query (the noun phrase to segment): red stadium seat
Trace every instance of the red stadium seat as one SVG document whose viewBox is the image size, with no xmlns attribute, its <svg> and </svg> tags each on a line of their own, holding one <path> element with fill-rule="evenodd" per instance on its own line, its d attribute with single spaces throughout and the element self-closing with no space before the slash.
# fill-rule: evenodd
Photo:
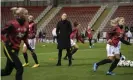
<svg viewBox="0 0 133 80">
<path fill-rule="evenodd" d="M 1 7 L 1 17 L 2 21 L 1 22 L 3 27 L 7 22 L 8 21 L 10 20 L 13 19 L 13 16 L 11 11 L 10 10 L 11 7 Z M 25 7 L 24 5 L 24 8 L 28 9 L 29 13 L 30 14 L 34 16 L 35 18 L 47 7 L 45 6 L 36 6 L 30 7 L 32 6 L 28 7 L 30 6 Z"/>
<path fill-rule="evenodd" d="M 133 13 L 133 6 L 132 5 L 130 6 L 119 6 L 118 8 L 111 18 L 112 19 L 116 18 L 117 17 L 124 17 L 126 22 L 126 24 L 129 28 L 130 27 L 133 25 L 133 15 L 132 17 Z M 109 30 L 111 27 L 109 22 L 111 21 L 109 21 L 106 26 L 103 30 L 103 32 L 105 32 L 109 31 Z"/>
</svg>

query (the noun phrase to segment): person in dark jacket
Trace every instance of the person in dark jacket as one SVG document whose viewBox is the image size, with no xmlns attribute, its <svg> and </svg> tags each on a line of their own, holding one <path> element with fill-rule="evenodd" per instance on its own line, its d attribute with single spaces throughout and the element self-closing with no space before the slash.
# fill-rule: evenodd
<svg viewBox="0 0 133 80">
<path fill-rule="evenodd" d="M 100 32 L 99 30 L 97 37 L 97 41 L 99 41 L 100 37 Z"/>
<path fill-rule="evenodd" d="M 65 13 L 63 13 L 61 17 L 61 19 L 58 23 L 56 29 L 57 29 L 56 32 L 57 36 L 57 40 L 58 46 L 57 44 L 58 54 L 58 59 L 57 66 L 61 66 L 61 60 L 62 54 L 62 50 L 65 49 L 67 50 L 68 56 L 69 60 L 68 58 L 69 62 L 69 65 L 67 66 L 71 66 L 72 64 L 70 50 L 71 46 L 70 39 L 70 35 L 72 31 L 72 27 L 70 21 L 67 20 L 67 14 Z"/>
</svg>

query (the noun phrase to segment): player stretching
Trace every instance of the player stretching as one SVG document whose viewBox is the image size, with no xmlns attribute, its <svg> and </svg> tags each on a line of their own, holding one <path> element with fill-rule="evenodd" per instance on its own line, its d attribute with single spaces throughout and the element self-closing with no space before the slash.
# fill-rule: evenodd
<svg viewBox="0 0 133 80">
<path fill-rule="evenodd" d="M 71 44 L 71 48 L 72 46 L 71 51 L 71 55 L 72 55 L 77 52 L 78 48 L 79 48 L 75 41 L 74 40 L 74 39 L 76 35 L 77 34 L 78 34 L 78 30 L 80 26 L 80 24 L 76 22 L 74 22 L 74 28 L 70 36 Z M 83 38 L 82 40 L 81 36 L 78 35 L 78 38 L 82 43 L 84 43 Z M 66 52 L 66 57 L 65 55 L 64 59 L 67 60 L 68 54 Z M 74 60 L 73 57 L 72 59 Z"/>
<path fill-rule="evenodd" d="M 109 75 L 114 75 L 116 74 L 112 72 L 117 66 L 118 63 L 120 59 L 120 53 L 118 43 L 119 45 L 119 41 L 126 42 L 122 37 L 123 35 L 123 31 L 120 27 L 125 24 L 125 19 L 123 17 L 119 17 L 113 20 L 111 20 L 111 26 L 115 27 L 114 28 L 109 34 L 108 32 L 107 44 L 106 48 L 107 52 L 107 56 L 108 58 L 94 64 L 93 70 L 96 71 L 99 66 L 107 63 L 112 63 L 109 69 L 106 74 Z M 129 46 L 130 44 L 129 42 L 129 44 L 127 43 Z"/>
<path fill-rule="evenodd" d="M 28 18 L 29 22 L 29 29 L 28 38 L 28 42 L 30 46 L 33 50 L 35 50 L 36 38 L 35 39 L 36 31 L 36 25 L 33 20 L 33 16 L 31 14 Z M 28 61 L 27 48 L 27 47 L 24 43 L 23 48 L 23 54 L 25 61 L 26 62 L 22 65 L 25 67 L 29 65 Z M 35 53 L 31 53 L 32 56 L 35 62 L 35 64 L 32 68 L 40 67 L 39 66 L 37 58 L 37 55 Z"/>
</svg>

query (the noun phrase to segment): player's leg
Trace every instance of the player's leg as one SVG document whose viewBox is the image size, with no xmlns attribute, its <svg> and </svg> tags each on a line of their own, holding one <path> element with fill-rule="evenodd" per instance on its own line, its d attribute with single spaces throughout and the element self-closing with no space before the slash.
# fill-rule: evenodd
<svg viewBox="0 0 133 80">
<path fill-rule="evenodd" d="M 107 75 L 115 75 L 112 71 L 116 68 L 118 63 L 119 63 L 120 57 L 120 52 L 118 47 L 114 47 L 115 60 L 114 60 L 109 69 L 107 73 Z"/>
<path fill-rule="evenodd" d="M 29 65 L 28 60 L 27 47 L 24 43 L 23 48 L 23 50 L 22 50 L 25 62 L 23 65 L 25 67 Z"/>
<path fill-rule="evenodd" d="M 68 55 L 67 51 L 65 56 L 64 59 L 65 60 L 67 60 Z"/>
<path fill-rule="evenodd" d="M 14 64 L 13 63 L 10 59 L 9 56 L 10 56 L 8 48 L 4 47 L 7 49 L 5 50 L 4 48 L 4 53 L 7 58 L 7 60 L 5 68 L 1 70 L 1 76 L 6 76 L 10 75 L 13 69 Z"/>
<path fill-rule="evenodd" d="M 53 36 L 53 43 L 55 43 L 56 36 Z"/>
<path fill-rule="evenodd" d="M 93 68 L 94 71 L 96 71 L 100 65 L 105 65 L 103 64 L 111 63 L 114 59 L 114 54 L 112 52 L 112 46 L 108 44 L 107 44 L 106 48 L 107 52 L 107 56 L 108 58 L 102 60 L 96 63 L 94 63 Z"/>
<path fill-rule="evenodd" d="M 35 62 L 35 64 L 31 67 L 34 68 L 39 67 L 39 65 L 36 53 L 33 52 L 35 52 L 34 50 L 31 54 Z M 29 42 L 32 49 L 35 50 L 36 39 L 34 38 L 35 39 L 30 39 L 30 41 Z"/>
<path fill-rule="evenodd" d="M 8 59 L 7 60 L 7 64 L 5 70 L 7 72 L 3 72 L 1 73 L 5 75 L 4 73 L 6 73 L 6 75 L 8 75 L 12 72 L 13 68 L 15 67 L 17 72 L 16 73 L 16 79 L 14 80 L 22 80 L 23 69 L 22 64 L 19 59 L 18 56 L 18 54 L 19 50 L 12 49 L 12 48 L 6 45 L 5 47 L 4 45 L 4 51 Z"/>
<path fill-rule="evenodd" d="M 18 57 L 18 53 L 19 51 L 18 50 L 14 50 L 13 54 L 12 52 L 12 57 L 14 64 L 14 66 L 16 70 L 16 80 L 22 80 L 23 71 L 23 67 L 21 62 L 19 58 Z"/>
<path fill-rule="evenodd" d="M 91 43 L 92 39 L 89 39 L 89 44 L 91 49 L 92 47 L 92 41 Z"/>
<path fill-rule="evenodd" d="M 59 66 L 61 66 L 61 61 L 62 53 L 62 49 L 58 49 L 58 61 L 56 65 Z"/>
<path fill-rule="evenodd" d="M 71 39 L 70 38 L 71 44 L 71 48 L 70 53 L 72 50 L 74 45 L 74 41 Z M 64 60 L 67 60 L 68 54 L 67 52 L 64 58 Z"/>
<path fill-rule="evenodd" d="M 77 52 L 77 51 L 79 48 L 79 46 L 75 43 L 74 47 L 73 45 L 74 48 L 71 52 L 72 55 Z"/>
<path fill-rule="evenodd" d="M 129 38 L 129 44 L 130 42 L 130 36 Z"/>
<path fill-rule="evenodd" d="M 70 52 L 72 56 L 78 49 L 79 48 L 77 44 L 76 45 L 76 41 L 75 43 L 71 38 L 70 42 L 71 40 L 71 49 Z M 64 60 L 67 60 L 68 54 L 67 52 L 66 55 L 64 58 Z M 74 60 L 73 57 L 72 60 Z"/>
<path fill-rule="evenodd" d="M 67 51 L 69 63 L 68 66 L 71 66 L 72 64 L 72 56 L 70 52 L 70 48 L 68 48 Z"/>
</svg>

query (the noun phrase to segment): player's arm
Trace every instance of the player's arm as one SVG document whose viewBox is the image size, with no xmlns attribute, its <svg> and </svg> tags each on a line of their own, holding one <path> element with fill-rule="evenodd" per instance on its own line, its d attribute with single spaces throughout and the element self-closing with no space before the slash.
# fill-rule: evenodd
<svg viewBox="0 0 133 80">
<path fill-rule="evenodd" d="M 13 25 L 11 23 L 7 23 L 1 30 L 1 40 L 5 42 L 6 40 L 6 34 L 7 34 L 11 31 L 13 30 Z"/>
<path fill-rule="evenodd" d="M 34 23 L 33 28 L 33 32 L 35 37 L 37 30 L 37 24 Z"/>
<path fill-rule="evenodd" d="M 77 32 L 78 36 L 78 40 L 84 44 L 84 40 L 81 36 L 80 34 L 79 36 L 79 32 Z"/>
<path fill-rule="evenodd" d="M 116 32 L 116 28 L 112 28 L 108 33 L 107 35 L 111 37 L 108 38 L 111 39 L 114 34 L 115 36 Z"/>
<path fill-rule="evenodd" d="M 82 37 L 80 36 L 78 36 L 78 40 L 80 40 L 84 45 L 84 41 Z"/>
<path fill-rule="evenodd" d="M 24 37 L 23 40 L 27 47 L 27 49 L 31 51 L 31 52 L 35 52 L 34 51 L 30 46 L 28 42 L 28 34 L 29 32 L 27 28 L 27 32 L 26 32 Z"/>
<path fill-rule="evenodd" d="M 130 45 L 132 44 L 130 43 L 123 38 L 120 38 L 120 40 L 123 44 Z"/>
</svg>

